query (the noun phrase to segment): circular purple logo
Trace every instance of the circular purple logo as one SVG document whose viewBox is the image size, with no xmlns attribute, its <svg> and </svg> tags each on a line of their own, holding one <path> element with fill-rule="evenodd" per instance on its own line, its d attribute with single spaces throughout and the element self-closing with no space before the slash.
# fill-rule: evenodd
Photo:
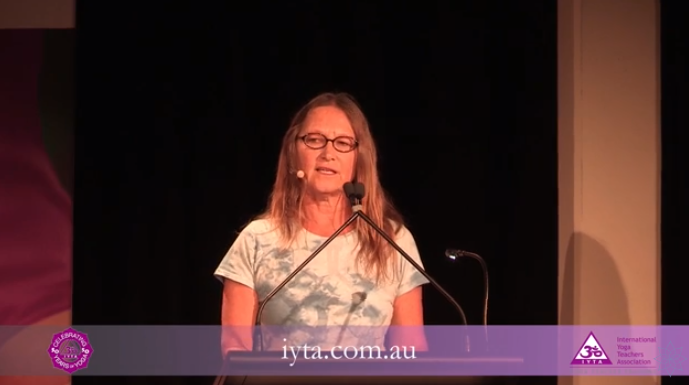
<svg viewBox="0 0 689 385">
<path fill-rule="evenodd" d="M 88 340 L 87 334 L 78 332 L 70 327 L 62 332 L 53 335 L 52 341 L 48 351 L 54 367 L 71 374 L 77 371 L 88 367 L 88 361 L 92 354 L 93 350 Z"/>
</svg>

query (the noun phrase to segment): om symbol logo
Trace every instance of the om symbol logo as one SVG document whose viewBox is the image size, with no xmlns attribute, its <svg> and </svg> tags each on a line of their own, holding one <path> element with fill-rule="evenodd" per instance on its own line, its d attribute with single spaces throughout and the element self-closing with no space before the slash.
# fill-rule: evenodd
<svg viewBox="0 0 689 385">
<path fill-rule="evenodd" d="M 72 363 L 78 360 L 82 351 L 81 347 L 80 347 L 78 342 L 73 340 L 66 340 L 68 341 L 63 341 L 61 345 L 58 353 L 62 360 L 68 363 Z"/>
<path fill-rule="evenodd" d="M 88 335 L 77 331 L 71 328 L 69 328 L 61 332 L 54 334 L 50 345 L 47 351 L 50 356 L 54 368 L 64 371 L 71 374 L 77 371 L 88 367 L 88 362 L 93 352 L 93 350 L 88 339 Z"/>
<path fill-rule="evenodd" d="M 581 352 L 580 356 L 585 359 L 593 356 L 594 357 L 601 357 L 603 353 L 599 348 L 598 346 L 591 346 L 587 345 L 582 349 L 586 351 L 586 353 Z"/>
</svg>

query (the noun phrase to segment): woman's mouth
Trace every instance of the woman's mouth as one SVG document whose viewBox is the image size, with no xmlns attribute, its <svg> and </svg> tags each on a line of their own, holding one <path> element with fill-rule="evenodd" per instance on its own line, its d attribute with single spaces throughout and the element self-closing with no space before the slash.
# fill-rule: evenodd
<svg viewBox="0 0 689 385">
<path fill-rule="evenodd" d="M 319 173 L 325 175 L 335 175 L 337 172 L 335 170 L 328 168 L 323 167 L 319 167 L 315 170 Z"/>
</svg>

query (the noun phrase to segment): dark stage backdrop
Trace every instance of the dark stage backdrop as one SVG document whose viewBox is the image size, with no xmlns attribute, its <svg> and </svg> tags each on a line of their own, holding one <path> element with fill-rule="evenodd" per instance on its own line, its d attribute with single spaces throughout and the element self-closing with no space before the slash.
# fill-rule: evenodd
<svg viewBox="0 0 689 385">
<path fill-rule="evenodd" d="M 677 1 L 661 0 L 661 68 L 662 160 L 661 195 L 661 229 L 662 257 L 661 261 L 662 281 L 661 291 L 662 325 L 689 325 L 689 307 L 686 300 L 688 263 L 686 238 L 689 233 L 689 173 L 686 168 L 689 163 L 689 99 L 689 76 L 686 71 L 689 66 L 689 26 L 686 22 L 689 15 L 685 4 Z M 663 378 L 663 384 L 679 384 L 687 379 Z"/>
<path fill-rule="evenodd" d="M 358 98 L 368 116 L 379 147 L 382 180 L 414 232 L 426 269 L 462 303 L 471 324 L 481 324 L 482 277 L 480 267 L 471 260 L 452 264 L 442 255 L 448 246 L 479 252 L 488 262 L 491 280 L 490 324 L 557 324 L 557 223 L 556 2 L 499 2 L 482 0 L 449 2 L 270 2 L 191 4 L 116 10 L 94 1 L 78 4 L 78 54 L 75 219 L 75 324 L 219 324 L 221 285 L 211 275 L 243 224 L 264 208 L 273 181 L 281 137 L 297 108 L 322 91 L 346 91 Z M 425 289 L 425 314 L 428 324 L 457 324 L 460 319 L 438 293 Z M 113 383 L 207 384 L 209 379 L 128 379 L 115 379 Z M 74 378 L 74 384 L 109 384 L 109 379 Z"/>
</svg>

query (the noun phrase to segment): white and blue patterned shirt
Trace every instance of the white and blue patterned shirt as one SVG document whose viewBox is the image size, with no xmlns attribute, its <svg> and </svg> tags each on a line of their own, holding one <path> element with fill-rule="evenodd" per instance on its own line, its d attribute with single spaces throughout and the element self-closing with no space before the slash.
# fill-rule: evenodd
<svg viewBox="0 0 689 385">
<path fill-rule="evenodd" d="M 395 279 L 379 285 L 366 277 L 357 261 L 358 248 L 356 232 L 351 231 L 336 238 L 280 291 L 268 302 L 262 315 L 261 325 L 321 327 L 334 330 L 353 327 L 359 330 L 370 328 L 385 330 L 391 323 L 394 302 L 397 297 L 421 285 L 428 283 L 427 279 L 399 254 Z M 327 239 L 304 230 L 300 231 L 295 241 L 289 249 L 281 251 L 278 246 L 278 233 L 272 229 L 268 220 L 254 220 L 240 233 L 214 273 L 219 280 L 228 279 L 255 289 L 260 302 Z M 404 226 L 397 235 L 395 240 L 419 265 L 423 266 L 413 236 Z M 317 343 L 325 337 L 308 336 L 292 343 Z M 272 344 L 284 344 L 281 339 Z M 264 343 L 269 344 L 265 336 Z"/>
</svg>

